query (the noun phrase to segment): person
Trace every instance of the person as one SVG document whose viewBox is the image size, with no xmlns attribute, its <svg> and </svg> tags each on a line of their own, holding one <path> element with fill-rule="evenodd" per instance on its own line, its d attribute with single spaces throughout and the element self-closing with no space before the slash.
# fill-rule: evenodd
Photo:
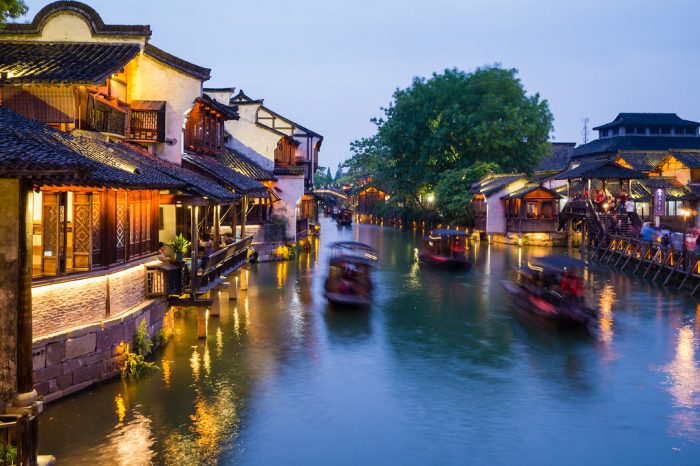
<svg viewBox="0 0 700 466">
<path fill-rule="evenodd" d="M 624 213 L 625 205 L 628 199 L 628 197 L 627 192 L 623 189 L 622 189 L 618 197 L 618 203 L 617 205 L 619 213 Z"/>
<path fill-rule="evenodd" d="M 653 229 L 650 223 L 651 222 L 644 222 L 643 224 L 640 232 L 642 237 L 642 241 L 650 242 L 652 239 L 652 235 Z"/>
<path fill-rule="evenodd" d="M 635 212 L 635 205 L 633 201 L 629 198 L 628 198 L 625 203 L 625 210 L 628 217 L 631 223 L 633 215 Z"/>
<path fill-rule="evenodd" d="M 199 246 L 204 249 L 204 255 L 209 255 L 213 253 L 215 249 L 214 248 L 214 244 L 209 234 L 205 234 L 203 238 L 204 239 L 199 242 Z"/>
<path fill-rule="evenodd" d="M 583 296 L 583 287 L 580 278 L 574 274 L 570 273 L 567 269 L 564 274 L 561 284 L 561 290 L 565 297 L 569 297 L 578 300 Z"/>
<path fill-rule="evenodd" d="M 602 212 L 603 210 L 602 206 L 604 201 L 605 201 L 605 195 L 601 189 L 598 189 L 595 196 L 594 201 L 595 207 L 597 212 Z"/>
<path fill-rule="evenodd" d="M 224 235 L 224 244 L 227 245 L 233 244 L 235 241 L 231 232 L 226 232 Z"/>
</svg>

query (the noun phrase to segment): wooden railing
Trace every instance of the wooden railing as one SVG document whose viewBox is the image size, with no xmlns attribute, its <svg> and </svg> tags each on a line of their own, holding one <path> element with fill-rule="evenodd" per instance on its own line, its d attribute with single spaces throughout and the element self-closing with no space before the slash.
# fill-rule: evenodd
<svg viewBox="0 0 700 466">
<path fill-rule="evenodd" d="M 126 137 L 127 119 L 127 113 L 107 104 L 90 94 L 88 100 L 86 120 L 91 129 L 95 131 L 121 135 Z"/>
<path fill-rule="evenodd" d="M 246 262 L 249 248 L 254 236 L 250 235 L 208 256 L 204 257 L 201 264 L 198 268 L 195 293 L 203 293 L 209 290 L 218 284 L 218 282 L 241 266 Z M 188 288 L 192 289 L 192 283 L 190 282 Z"/>
<path fill-rule="evenodd" d="M 550 218 L 534 219 L 528 218 L 507 218 L 507 231 L 510 232 L 524 233 L 533 232 L 554 232 L 556 229 L 556 218 Z"/>
<path fill-rule="evenodd" d="M 308 236 L 309 226 L 309 219 L 298 219 L 296 222 L 296 239 L 299 240 Z"/>
</svg>

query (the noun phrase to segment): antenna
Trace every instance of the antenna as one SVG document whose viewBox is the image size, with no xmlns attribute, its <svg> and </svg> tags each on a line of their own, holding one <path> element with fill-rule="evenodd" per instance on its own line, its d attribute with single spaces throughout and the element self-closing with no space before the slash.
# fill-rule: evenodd
<svg viewBox="0 0 700 466">
<path fill-rule="evenodd" d="M 585 117 L 581 119 L 583 125 L 582 132 L 583 140 L 583 144 L 589 143 L 588 142 L 588 128 L 589 118 Z"/>
</svg>

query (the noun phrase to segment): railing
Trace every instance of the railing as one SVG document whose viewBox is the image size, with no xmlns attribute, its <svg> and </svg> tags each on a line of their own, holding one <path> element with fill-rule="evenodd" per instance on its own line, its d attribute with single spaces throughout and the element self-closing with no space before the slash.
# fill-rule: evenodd
<svg viewBox="0 0 700 466">
<path fill-rule="evenodd" d="M 201 265 L 198 269 L 197 276 L 197 280 L 196 293 L 203 293 L 216 286 L 221 279 L 236 270 L 246 262 L 248 253 L 248 249 L 254 236 L 250 235 L 208 256 L 203 256 Z M 192 288 L 191 282 L 188 287 Z"/>
<path fill-rule="evenodd" d="M 296 221 L 296 239 L 299 240 L 308 236 L 309 224 L 309 219 L 300 219 Z"/>
<path fill-rule="evenodd" d="M 20 415 L 0 415 L 0 466 L 20 465 L 22 456 L 21 446 L 22 444 L 21 439 L 22 427 Z"/>
<path fill-rule="evenodd" d="M 90 95 L 88 100 L 86 120 L 91 129 L 95 131 L 121 135 L 126 136 L 127 118 L 127 112 L 118 109 Z"/>
<path fill-rule="evenodd" d="M 526 218 L 507 218 L 507 231 L 510 232 L 524 233 L 533 232 L 554 232 L 556 229 L 556 218 L 550 218 L 534 219 Z"/>
</svg>

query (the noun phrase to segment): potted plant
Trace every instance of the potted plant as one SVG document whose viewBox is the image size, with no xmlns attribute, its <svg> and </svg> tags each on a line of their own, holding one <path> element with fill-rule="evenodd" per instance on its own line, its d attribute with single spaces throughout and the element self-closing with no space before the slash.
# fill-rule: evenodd
<svg viewBox="0 0 700 466">
<path fill-rule="evenodd" d="M 168 246 L 172 248 L 175 253 L 175 257 L 177 262 L 182 262 L 184 254 L 188 251 L 191 246 L 191 242 L 188 240 L 181 233 L 175 237 L 175 239 L 168 243 Z"/>
</svg>

